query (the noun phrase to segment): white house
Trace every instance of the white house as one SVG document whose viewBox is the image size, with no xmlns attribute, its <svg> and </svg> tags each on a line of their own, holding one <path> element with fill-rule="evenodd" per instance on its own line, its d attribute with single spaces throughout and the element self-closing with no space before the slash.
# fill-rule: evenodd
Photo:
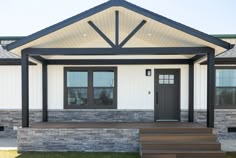
<svg viewBox="0 0 236 158">
<path fill-rule="evenodd" d="M 194 122 L 203 124 L 207 127 L 214 128 L 219 137 L 236 137 L 236 120 L 236 51 L 233 47 L 236 42 L 236 35 L 209 35 L 122 0 L 112 0 L 26 37 L 0 38 L 3 43 L 0 56 L 0 115 L 1 137 L 16 137 L 16 128 L 21 126 L 25 129 L 36 122 L 151 122 Z"/>
</svg>

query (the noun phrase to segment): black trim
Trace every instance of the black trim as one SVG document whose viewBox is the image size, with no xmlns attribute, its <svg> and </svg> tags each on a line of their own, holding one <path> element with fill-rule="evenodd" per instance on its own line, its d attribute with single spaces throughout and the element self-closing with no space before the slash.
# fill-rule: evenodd
<svg viewBox="0 0 236 158">
<path fill-rule="evenodd" d="M 50 65 L 132 65 L 153 64 L 190 64 L 192 60 L 188 59 L 55 59 L 53 60 L 47 60 L 47 64 Z"/>
<path fill-rule="evenodd" d="M 233 58 L 231 57 L 227 58 L 215 58 L 215 64 L 218 65 L 225 65 L 232 64 L 236 64 L 236 59 L 234 56 Z M 199 64 L 203 65 L 206 65 L 207 63 L 207 61 L 204 61 Z"/>
<path fill-rule="evenodd" d="M 190 63 L 189 66 L 189 119 L 188 117 L 189 121 L 190 122 L 194 122 L 194 63 Z"/>
<path fill-rule="evenodd" d="M 145 75 L 147 76 L 151 76 L 152 74 L 152 70 L 150 69 L 146 69 L 146 71 Z"/>
<path fill-rule="evenodd" d="M 24 53 L 22 53 L 21 71 L 22 79 L 22 127 L 29 127 L 29 67 L 28 54 Z"/>
<path fill-rule="evenodd" d="M 215 97 L 215 64 L 214 66 L 215 60 L 215 55 L 213 51 L 212 53 L 208 53 L 207 65 L 207 127 L 214 128 L 214 115 Z"/>
<path fill-rule="evenodd" d="M 180 55 L 189 54 L 201 54 L 205 55 L 209 52 L 212 52 L 213 49 L 209 47 L 142 47 L 138 48 L 30 48 L 24 49 L 24 53 L 25 52 L 31 55 L 175 55 L 182 54 Z"/>
<path fill-rule="evenodd" d="M 47 122 L 48 120 L 48 95 L 47 97 L 48 93 L 48 83 L 46 82 L 48 82 L 47 78 L 48 80 L 47 75 L 47 65 L 46 63 L 42 63 L 42 101 L 43 105 L 42 110 L 42 120 L 43 122 Z"/>
<path fill-rule="evenodd" d="M 115 44 L 117 48 L 119 45 L 119 11 L 115 11 Z"/>
<path fill-rule="evenodd" d="M 64 109 L 117 109 L 117 67 L 64 67 Z M 67 85 L 67 72 L 70 71 L 88 71 L 88 105 L 84 106 L 75 106 L 67 105 L 68 101 L 67 95 L 68 93 L 66 83 Z M 113 92 L 114 96 L 113 101 L 113 105 L 109 106 L 94 105 L 93 102 L 93 76 L 92 76 L 94 71 L 113 71 L 114 73 L 114 90 Z"/>
<path fill-rule="evenodd" d="M 4 131 L 4 126 L 0 126 L 0 131 Z"/>
<path fill-rule="evenodd" d="M 6 50 L 11 50 L 15 48 L 23 45 L 51 33 L 56 31 L 76 22 L 89 17 L 102 11 L 114 6 L 120 6 L 128 9 L 152 19 L 181 31 L 211 43 L 219 46 L 226 49 L 230 49 L 230 44 L 222 40 L 204 33 L 189 27 L 185 25 L 181 24 L 162 16 L 130 3 L 122 0 L 112 0 L 107 2 L 106 2 L 82 13 L 65 20 L 49 27 L 35 33 L 17 41 L 8 45 Z"/>
<path fill-rule="evenodd" d="M 141 23 L 140 21 L 140 25 L 139 23 L 133 31 L 131 31 L 131 32 L 121 43 L 119 46 L 119 47 L 123 47 L 137 32 L 143 27 L 146 22 L 144 19 Z"/>
<path fill-rule="evenodd" d="M 6 58 L 2 58 L 1 60 L 0 58 L 0 66 L 14 66 L 19 65 L 20 67 L 21 63 L 21 59 L 10 58 L 4 59 Z M 32 62 L 29 62 L 29 65 L 38 65 Z"/>
<path fill-rule="evenodd" d="M 13 41 L 21 39 L 27 36 L 0 36 L 0 41 Z"/>
<path fill-rule="evenodd" d="M 92 21 L 87 22 L 89 23 L 89 25 L 102 37 L 113 49 L 115 47 L 114 43 L 98 28 Z"/>
<path fill-rule="evenodd" d="M 236 127 L 228 127 L 228 133 L 236 133 Z"/>
<path fill-rule="evenodd" d="M 192 61 L 195 62 L 206 56 L 207 55 L 194 55 L 196 56 L 192 57 Z"/>
<path fill-rule="evenodd" d="M 36 60 L 41 63 L 46 63 L 46 59 L 40 56 L 29 56 L 32 58 Z"/>
<path fill-rule="evenodd" d="M 216 109 L 236 109 L 236 106 L 222 105 L 218 106 L 220 105 L 216 105 L 215 108 Z"/>
</svg>

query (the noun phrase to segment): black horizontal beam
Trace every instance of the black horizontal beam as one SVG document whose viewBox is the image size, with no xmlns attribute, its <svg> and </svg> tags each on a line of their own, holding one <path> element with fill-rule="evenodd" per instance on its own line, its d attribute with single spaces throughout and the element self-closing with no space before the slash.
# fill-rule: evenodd
<svg viewBox="0 0 236 158">
<path fill-rule="evenodd" d="M 192 61 L 189 59 L 55 59 L 53 60 L 47 60 L 47 64 L 50 65 L 134 65 L 151 64 L 190 64 Z"/>
<path fill-rule="evenodd" d="M 0 65 L 5 66 L 14 66 L 19 65 L 20 67 L 21 63 L 21 59 L 15 59 L 17 58 L 10 59 L 6 59 L 2 58 L 1 60 L 0 58 Z M 29 62 L 29 65 L 38 65 L 32 62 Z"/>
<path fill-rule="evenodd" d="M 218 65 L 223 65 L 232 64 L 236 64 L 236 58 L 215 58 L 215 64 Z M 207 63 L 207 61 L 204 61 L 199 64 L 203 65 L 206 65 Z"/>
<path fill-rule="evenodd" d="M 31 58 L 32 58 L 38 61 L 38 62 L 46 64 L 46 59 L 42 58 L 44 57 L 38 56 L 31 56 Z"/>
<path fill-rule="evenodd" d="M 196 56 L 192 57 L 192 61 L 195 62 L 198 60 L 199 60 L 207 55 L 194 55 Z"/>
<path fill-rule="evenodd" d="M 32 55 L 175 55 L 204 54 L 204 55 L 209 52 L 212 52 L 212 49 L 209 47 L 142 47 L 138 48 L 28 48 L 23 50 L 23 52 Z"/>
</svg>

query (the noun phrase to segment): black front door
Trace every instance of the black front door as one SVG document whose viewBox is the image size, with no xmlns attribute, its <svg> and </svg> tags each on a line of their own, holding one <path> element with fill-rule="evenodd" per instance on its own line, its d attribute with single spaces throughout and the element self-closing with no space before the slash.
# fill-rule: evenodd
<svg viewBox="0 0 236 158">
<path fill-rule="evenodd" d="M 179 121 L 180 119 L 180 70 L 178 69 L 156 69 L 155 72 L 155 108 L 154 106 L 155 112 L 155 121 Z"/>
</svg>

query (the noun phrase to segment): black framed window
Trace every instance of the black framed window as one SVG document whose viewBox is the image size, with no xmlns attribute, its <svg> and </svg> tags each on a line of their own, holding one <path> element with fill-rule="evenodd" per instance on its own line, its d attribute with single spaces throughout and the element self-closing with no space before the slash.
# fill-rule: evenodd
<svg viewBox="0 0 236 158">
<path fill-rule="evenodd" d="M 64 108 L 69 109 L 113 109 L 117 107 L 117 78 L 116 67 L 79 67 L 81 68 L 73 67 L 65 67 L 64 70 L 64 77 L 65 81 L 64 86 Z"/>
<path fill-rule="evenodd" d="M 216 69 L 216 107 L 219 108 L 236 108 L 236 68 L 224 67 L 219 67 L 217 68 Z"/>
</svg>

